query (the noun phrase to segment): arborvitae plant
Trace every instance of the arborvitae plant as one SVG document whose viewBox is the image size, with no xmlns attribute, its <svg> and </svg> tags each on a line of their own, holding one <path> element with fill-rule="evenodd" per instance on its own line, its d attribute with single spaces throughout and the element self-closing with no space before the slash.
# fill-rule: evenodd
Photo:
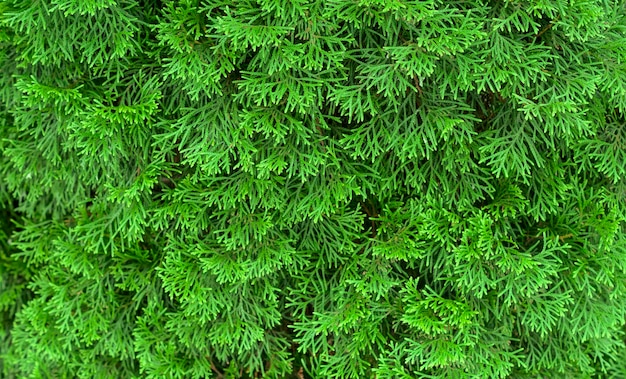
<svg viewBox="0 0 626 379">
<path fill-rule="evenodd" d="M 626 254 L 626 6 L 623 0 L 1 0 L 0 5 L 0 249 L 0 376 L 13 378 L 625 378 Z"/>
</svg>

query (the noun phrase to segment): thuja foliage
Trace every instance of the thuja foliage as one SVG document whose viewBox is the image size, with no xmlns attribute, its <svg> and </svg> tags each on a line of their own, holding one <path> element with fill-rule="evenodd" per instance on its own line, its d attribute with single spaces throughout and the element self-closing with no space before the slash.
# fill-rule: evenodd
<svg viewBox="0 0 626 379">
<path fill-rule="evenodd" d="M 625 318 L 626 309 L 626 4 L 621 0 L 4 0 L 0 4 L 0 368 L 5 378 L 626 378 Z"/>
</svg>

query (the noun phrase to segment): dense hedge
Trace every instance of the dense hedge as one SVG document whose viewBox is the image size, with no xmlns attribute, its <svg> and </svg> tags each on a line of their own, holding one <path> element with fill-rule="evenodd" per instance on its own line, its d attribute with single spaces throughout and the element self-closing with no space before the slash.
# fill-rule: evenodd
<svg viewBox="0 0 626 379">
<path fill-rule="evenodd" d="M 624 331 L 626 311 L 626 4 L 619 0 L 0 0 L 0 321 L 0 376 L 11 378 L 626 378 Z"/>
</svg>

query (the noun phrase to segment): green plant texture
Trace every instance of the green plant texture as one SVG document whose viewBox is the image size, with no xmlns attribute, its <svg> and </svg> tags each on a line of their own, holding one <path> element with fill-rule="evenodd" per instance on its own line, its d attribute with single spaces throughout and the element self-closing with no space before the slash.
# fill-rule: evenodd
<svg viewBox="0 0 626 379">
<path fill-rule="evenodd" d="M 12 379 L 211 378 L 357 379 L 626 378 L 626 0 L 0 0 L 0 377 Z"/>
</svg>

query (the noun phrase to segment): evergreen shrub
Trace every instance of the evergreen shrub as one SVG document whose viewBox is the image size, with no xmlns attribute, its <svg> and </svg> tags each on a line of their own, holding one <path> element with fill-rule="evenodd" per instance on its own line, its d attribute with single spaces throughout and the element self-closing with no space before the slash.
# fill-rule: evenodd
<svg viewBox="0 0 626 379">
<path fill-rule="evenodd" d="M 9 378 L 626 378 L 625 318 L 626 314 L 626 2 L 619 0 L 0 0 L 0 375 Z"/>
</svg>

